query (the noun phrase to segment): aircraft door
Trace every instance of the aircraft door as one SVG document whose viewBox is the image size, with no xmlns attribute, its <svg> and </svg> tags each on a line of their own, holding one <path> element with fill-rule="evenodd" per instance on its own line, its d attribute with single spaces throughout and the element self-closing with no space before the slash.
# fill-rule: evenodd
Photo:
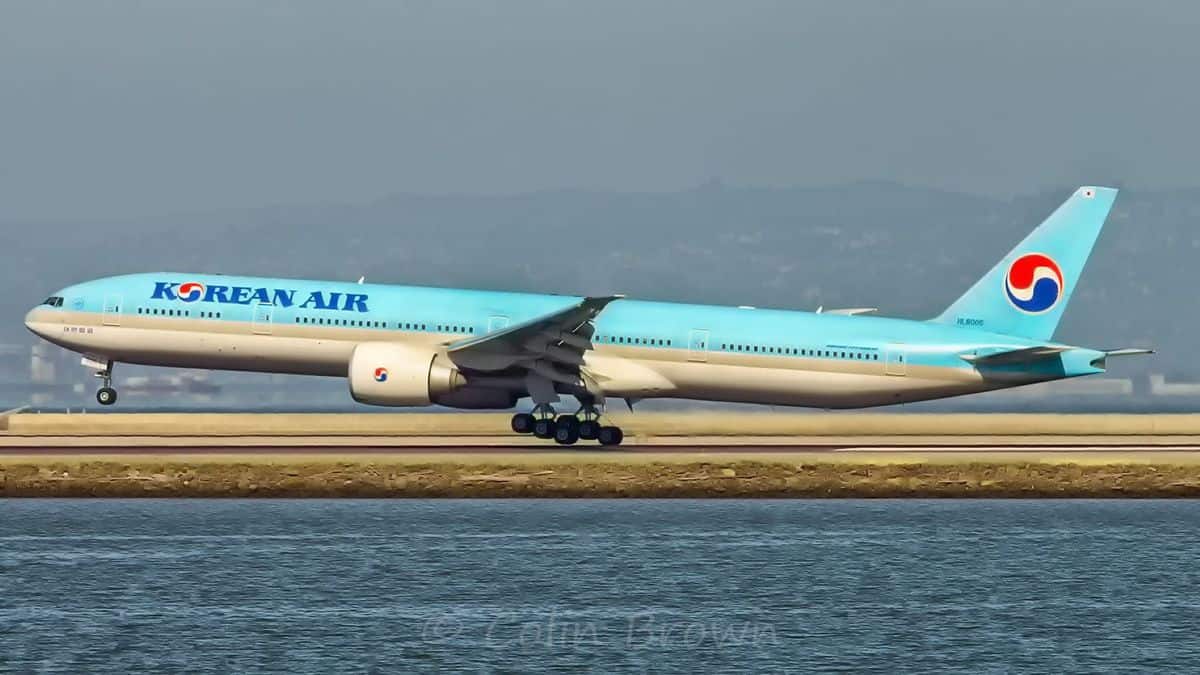
<svg viewBox="0 0 1200 675">
<path fill-rule="evenodd" d="M 253 306 L 252 329 L 252 333 L 263 335 L 270 335 L 275 305 L 258 303 Z"/>
<path fill-rule="evenodd" d="M 506 316 L 500 316 L 498 315 L 489 317 L 487 333 L 493 333 L 504 329 L 509 326 L 509 318 Z"/>
<path fill-rule="evenodd" d="M 122 296 L 118 295 L 107 295 L 104 300 L 102 321 L 103 325 L 114 326 L 121 326 L 120 313 L 120 307 L 122 303 Z"/>
<path fill-rule="evenodd" d="M 907 371 L 907 359 L 905 345 L 899 344 L 889 344 L 885 351 L 885 374 L 897 376 L 905 376 Z"/>
<path fill-rule="evenodd" d="M 688 360 L 695 362 L 707 362 L 707 357 L 710 331 L 701 329 L 694 329 L 689 332 L 688 355 Z"/>
</svg>

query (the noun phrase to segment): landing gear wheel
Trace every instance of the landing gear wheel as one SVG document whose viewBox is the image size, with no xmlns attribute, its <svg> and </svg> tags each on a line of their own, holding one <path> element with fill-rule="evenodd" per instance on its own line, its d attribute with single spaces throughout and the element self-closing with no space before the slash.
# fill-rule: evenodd
<svg viewBox="0 0 1200 675">
<path fill-rule="evenodd" d="M 579 423 L 574 417 L 570 417 L 564 421 L 561 417 L 555 427 L 554 440 L 561 445 L 571 445 L 575 443 L 579 440 Z"/>
<path fill-rule="evenodd" d="M 574 415 L 560 415 L 556 422 L 555 427 L 554 438 L 557 443 L 564 445 L 570 445 L 575 443 L 579 438 L 579 421 Z"/>
<path fill-rule="evenodd" d="M 532 432 L 535 437 L 542 439 L 549 439 L 554 437 L 556 425 L 554 418 L 540 418 L 535 421 L 533 427 Z"/>
<path fill-rule="evenodd" d="M 96 394 L 96 398 L 99 404 L 107 406 L 114 404 L 117 400 L 117 393 L 115 389 L 106 386 L 98 390 Z"/>
<path fill-rule="evenodd" d="M 556 430 L 560 428 L 571 428 L 577 436 L 579 423 L 578 418 L 573 415 L 564 414 L 558 417 L 556 423 Z"/>
<path fill-rule="evenodd" d="M 598 420 L 584 420 L 579 422 L 578 431 L 579 438 L 585 440 L 597 440 L 600 428 Z"/>
<path fill-rule="evenodd" d="M 527 434 L 532 433 L 536 420 L 532 414 L 526 413 L 519 413 L 512 416 L 511 427 L 514 432 L 520 434 Z"/>
<path fill-rule="evenodd" d="M 597 438 L 602 446 L 615 446 L 620 445 L 623 439 L 623 432 L 619 427 L 611 426 L 604 426 L 599 429 Z"/>
</svg>

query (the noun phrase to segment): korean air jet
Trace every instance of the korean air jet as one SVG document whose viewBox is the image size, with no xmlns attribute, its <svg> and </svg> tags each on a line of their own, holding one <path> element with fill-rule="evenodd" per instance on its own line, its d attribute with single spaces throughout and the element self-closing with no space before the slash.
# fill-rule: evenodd
<svg viewBox="0 0 1200 675">
<path fill-rule="evenodd" d="M 355 401 L 379 406 L 445 406 L 469 409 L 508 409 L 529 397 L 534 409 L 512 417 L 512 430 L 569 445 L 583 438 L 614 446 L 623 440 L 620 428 L 602 423 L 605 403 L 613 399 L 638 400 L 658 397 L 826 408 L 858 408 L 942 398 L 1104 372 L 1108 357 L 1149 352 L 1135 349 L 1105 350 L 1055 343 L 1053 335 L 1118 191 L 1110 188 L 1082 187 L 939 316 L 925 321 L 862 316 L 871 310 L 791 311 L 640 301 L 617 295 L 578 297 L 438 288 L 163 272 L 102 278 L 61 289 L 25 316 L 26 327 L 46 340 L 79 353 L 103 382 L 96 399 L 105 406 L 117 402 L 111 379 L 115 363 L 344 377 Z M 564 394 L 581 403 L 575 414 L 556 415 Z"/>
</svg>

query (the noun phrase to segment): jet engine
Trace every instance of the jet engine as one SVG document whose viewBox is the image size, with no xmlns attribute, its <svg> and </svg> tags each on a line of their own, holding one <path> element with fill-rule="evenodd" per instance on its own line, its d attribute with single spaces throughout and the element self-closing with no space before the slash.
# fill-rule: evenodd
<svg viewBox="0 0 1200 675">
<path fill-rule="evenodd" d="M 360 403 L 384 406 L 426 406 L 464 387 L 467 379 L 444 356 L 440 356 L 433 350 L 396 343 L 364 343 L 356 346 L 349 363 L 349 386 L 352 397 Z"/>
</svg>

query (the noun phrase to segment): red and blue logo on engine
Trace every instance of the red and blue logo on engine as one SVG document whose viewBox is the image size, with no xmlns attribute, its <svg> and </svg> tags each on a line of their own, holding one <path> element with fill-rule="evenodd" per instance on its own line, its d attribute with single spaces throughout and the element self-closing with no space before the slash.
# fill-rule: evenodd
<svg viewBox="0 0 1200 675">
<path fill-rule="evenodd" d="M 388 378 L 388 370 L 383 367 L 377 367 L 374 372 L 374 377 L 375 381 L 380 382 L 386 382 Z"/>
<path fill-rule="evenodd" d="M 1053 308 L 1065 292 L 1064 279 L 1060 268 L 1056 261 L 1045 254 L 1037 253 L 1029 253 L 1020 256 L 1012 262 L 1004 279 L 1006 296 L 1013 306 L 1026 313 L 1035 314 L 1043 313 Z"/>
<path fill-rule="evenodd" d="M 179 285 L 177 293 L 178 299 L 185 302 L 196 302 L 205 296 L 205 284 L 198 282 L 186 282 Z"/>
</svg>

